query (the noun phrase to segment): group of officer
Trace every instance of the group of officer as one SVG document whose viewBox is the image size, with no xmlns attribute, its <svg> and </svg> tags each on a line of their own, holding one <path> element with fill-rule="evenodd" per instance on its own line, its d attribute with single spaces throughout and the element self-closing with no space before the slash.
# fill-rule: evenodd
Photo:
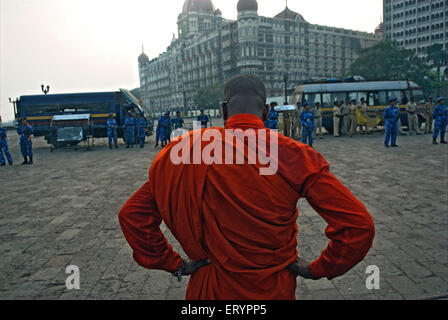
<svg viewBox="0 0 448 320">
<path fill-rule="evenodd" d="M 176 117 L 172 118 L 170 117 L 171 113 L 167 111 L 163 116 L 159 117 L 157 126 L 156 131 L 156 143 L 155 147 L 157 148 L 159 145 L 159 141 L 161 142 L 161 146 L 164 147 L 171 141 L 171 133 L 175 130 L 184 128 L 185 122 L 181 116 L 181 111 L 176 111 Z M 210 121 L 209 115 L 205 115 L 205 108 L 200 108 L 200 114 L 197 118 L 197 122 L 201 123 L 201 129 L 207 128 Z"/>
<path fill-rule="evenodd" d="M 24 159 L 21 165 L 33 165 L 32 139 L 32 135 L 34 131 L 32 126 L 28 123 L 26 118 L 22 118 L 20 122 L 17 132 L 20 137 L 19 143 L 21 152 Z M 6 166 L 5 155 L 9 165 L 13 165 L 13 160 L 11 155 L 9 151 L 7 134 L 6 130 L 2 126 L 1 117 L 0 120 L 0 166 Z"/>
<path fill-rule="evenodd" d="M 147 121 L 142 113 L 135 114 L 130 111 L 127 114 L 123 124 L 124 125 L 125 133 L 126 148 L 132 148 L 138 143 L 142 149 L 144 147 L 146 136 L 146 132 L 148 125 Z M 114 116 L 114 114 L 110 114 L 107 123 L 107 129 L 109 148 L 113 150 L 113 144 L 117 150 L 118 148 L 118 131 L 118 125 L 117 121 Z"/>
<path fill-rule="evenodd" d="M 334 102 L 333 111 L 333 120 L 334 136 L 338 137 L 342 134 L 351 137 L 357 132 L 358 128 L 362 134 L 368 133 L 368 107 L 364 98 L 360 98 L 360 105 L 355 98 L 351 100 L 347 99 L 342 103 Z M 321 106 L 319 102 L 315 102 L 315 107 L 311 111 L 309 102 L 305 102 L 302 106 L 298 103 L 298 110 L 285 114 L 284 120 L 285 134 L 296 139 L 294 127 L 298 127 L 299 131 L 299 140 L 301 137 L 303 143 L 313 146 L 313 134 L 321 139 L 322 133 L 322 117 Z M 432 133 L 432 127 L 434 122 L 433 144 L 438 144 L 437 139 L 440 134 L 441 139 L 439 143 L 446 144 L 445 137 L 447 122 L 447 108 L 444 104 L 444 98 L 437 99 L 437 106 L 434 102 L 431 96 L 428 101 L 424 106 L 426 122 L 425 125 L 425 134 Z M 397 136 L 401 128 L 400 113 L 396 98 L 391 98 L 382 118 L 385 122 L 385 147 L 398 147 L 397 142 Z M 421 134 L 418 125 L 418 106 L 413 96 L 407 104 L 408 122 L 410 134 Z M 274 102 L 270 104 L 270 109 L 265 125 L 266 127 L 274 130 L 278 130 L 278 123 L 279 113 L 274 109 L 279 105 Z M 299 121 L 296 123 L 297 114 Z M 300 111 L 303 106 L 304 110 Z"/>
</svg>

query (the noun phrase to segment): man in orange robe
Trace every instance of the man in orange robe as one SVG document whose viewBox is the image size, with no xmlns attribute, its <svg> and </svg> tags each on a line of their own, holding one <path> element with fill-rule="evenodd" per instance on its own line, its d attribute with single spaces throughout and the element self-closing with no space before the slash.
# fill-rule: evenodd
<svg viewBox="0 0 448 320">
<path fill-rule="evenodd" d="M 119 220 L 125 236 L 133 250 L 135 261 L 143 267 L 191 276 L 186 295 L 187 300 L 295 300 L 296 277 L 301 276 L 308 279 L 333 278 L 343 275 L 363 259 L 372 245 L 375 232 L 373 221 L 363 204 L 355 198 L 347 188 L 330 173 L 328 163 L 318 152 L 307 146 L 268 129 L 264 125 L 269 110 L 265 107 L 266 95 L 263 83 L 256 77 L 249 75 L 238 75 L 226 84 L 224 95 L 223 116 L 226 123 L 225 128 L 212 128 L 193 131 L 170 143 L 154 160 L 149 173 L 149 180 L 128 200 L 119 213 Z M 330 240 L 328 246 L 316 261 L 309 263 L 299 258 L 297 249 L 298 219 L 297 201 L 304 197 L 328 224 L 326 234 Z M 249 164 L 250 153 L 249 138 L 243 140 L 244 149 L 233 139 L 229 142 L 226 138 L 226 130 L 237 130 L 257 137 L 257 148 L 269 149 L 268 154 L 277 148 L 279 155 L 275 157 L 276 173 L 262 176 L 259 169 L 265 166 L 259 159 L 255 163 Z M 189 257 L 184 260 L 173 250 L 159 228 L 163 220 Z M 219 151 L 229 147 L 237 155 L 244 154 L 245 164 L 224 164 L 225 155 Z M 194 150 L 199 146 L 201 151 L 208 150 L 215 161 L 211 164 L 195 160 Z M 173 152 L 179 155 L 181 141 L 188 143 L 181 153 L 183 158 L 190 160 L 183 163 L 173 163 Z M 208 130 L 217 130 L 220 134 L 212 139 L 203 139 Z M 223 148 L 210 148 L 213 142 Z"/>
</svg>

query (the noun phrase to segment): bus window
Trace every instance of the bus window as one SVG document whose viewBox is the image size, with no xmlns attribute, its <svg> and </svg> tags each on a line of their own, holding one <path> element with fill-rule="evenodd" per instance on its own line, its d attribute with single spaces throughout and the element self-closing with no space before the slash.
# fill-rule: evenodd
<svg viewBox="0 0 448 320">
<path fill-rule="evenodd" d="M 323 95 L 322 93 L 322 102 L 321 106 L 324 108 L 330 106 L 332 106 L 333 100 L 332 94 L 328 93 L 324 93 Z"/>
<path fill-rule="evenodd" d="M 354 99 L 358 102 L 363 98 L 366 100 L 367 98 L 367 93 L 363 92 L 350 92 L 349 95 L 349 99 L 350 101 Z"/>
<path fill-rule="evenodd" d="M 368 102 L 369 106 L 384 106 L 388 105 L 387 100 L 387 96 L 386 91 L 381 91 L 379 92 L 373 92 L 369 93 L 369 98 Z"/>
<path fill-rule="evenodd" d="M 404 93 L 405 92 L 399 91 L 388 91 L 388 101 L 393 98 L 396 98 L 400 103 L 401 104 L 405 104 L 408 102 L 405 102 L 406 100 Z"/>
<path fill-rule="evenodd" d="M 302 105 L 306 102 L 307 102 L 311 105 L 313 105 L 317 102 L 322 103 L 321 99 L 321 95 L 319 94 L 306 94 L 304 95 L 305 99 L 302 101 Z"/>
<path fill-rule="evenodd" d="M 338 93 L 334 93 L 332 94 L 331 105 L 336 101 L 342 104 L 345 100 L 348 94 L 339 92 Z"/>
</svg>

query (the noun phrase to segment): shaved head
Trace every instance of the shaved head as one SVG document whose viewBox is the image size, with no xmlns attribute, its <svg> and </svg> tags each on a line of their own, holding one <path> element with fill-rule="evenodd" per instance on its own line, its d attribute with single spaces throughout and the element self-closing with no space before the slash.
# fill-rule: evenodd
<svg viewBox="0 0 448 320">
<path fill-rule="evenodd" d="M 223 112 L 224 120 L 226 120 L 230 117 L 237 114 L 255 114 L 263 120 L 267 117 L 268 109 L 266 106 L 266 90 L 262 81 L 254 75 L 246 74 L 240 74 L 230 79 L 226 84 L 224 90 L 224 101 L 226 102 L 223 106 Z"/>
</svg>

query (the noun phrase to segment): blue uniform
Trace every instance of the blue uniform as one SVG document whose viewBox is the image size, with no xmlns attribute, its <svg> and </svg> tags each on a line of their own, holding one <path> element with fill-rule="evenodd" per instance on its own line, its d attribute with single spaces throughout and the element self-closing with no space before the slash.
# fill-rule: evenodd
<svg viewBox="0 0 448 320">
<path fill-rule="evenodd" d="M 399 110 L 398 106 L 393 106 L 389 105 L 386 109 L 383 115 L 384 120 L 385 118 L 385 123 L 386 127 L 385 128 L 386 133 L 385 142 L 385 146 L 389 146 L 390 141 L 394 147 L 394 145 L 396 145 L 398 133 Z"/>
<path fill-rule="evenodd" d="M 32 142 L 31 137 L 34 131 L 31 125 L 20 125 L 18 129 L 17 128 L 17 132 L 20 136 L 20 145 L 21 153 L 25 159 L 28 155 L 31 159 L 33 157 L 32 148 Z"/>
<path fill-rule="evenodd" d="M 181 117 L 177 117 L 173 119 L 174 130 L 175 129 L 183 128 L 184 122 L 184 121 Z"/>
<path fill-rule="evenodd" d="M 437 105 L 434 109 L 433 113 L 433 117 L 435 121 L 433 139 L 437 139 L 439 132 L 441 137 L 443 141 L 446 133 L 447 125 L 447 106 L 443 105 Z"/>
<path fill-rule="evenodd" d="M 311 111 L 304 111 L 301 113 L 300 120 L 302 127 L 302 143 L 306 144 L 308 143 L 311 147 L 313 144 L 314 120 L 314 115 L 313 111 L 309 110 Z"/>
<path fill-rule="evenodd" d="M 156 143 L 158 146 L 159 141 L 163 141 L 163 134 L 164 136 L 163 126 L 164 116 L 160 116 L 158 120 L 158 122 L 156 130 Z"/>
<path fill-rule="evenodd" d="M 163 144 L 167 144 L 170 140 L 171 130 L 171 125 L 172 125 L 170 117 L 163 117 L 161 125 L 162 135 L 162 142 Z"/>
<path fill-rule="evenodd" d="M 145 129 L 147 128 L 147 120 L 144 118 L 139 118 L 141 119 L 137 119 L 137 136 L 141 147 L 145 147 L 144 146 L 146 135 Z"/>
<path fill-rule="evenodd" d="M 7 160 L 10 165 L 14 164 L 13 163 L 13 160 L 9 152 L 8 145 L 6 130 L 4 128 L 0 127 L 0 164 L 3 165 L 5 164 L 5 160 L 4 155 L 5 154 Z"/>
<path fill-rule="evenodd" d="M 118 125 L 116 119 L 109 119 L 107 122 L 108 129 L 107 130 L 109 145 L 112 145 L 112 141 L 116 146 L 117 144 L 117 138 L 118 140 L 117 129 Z"/>
<path fill-rule="evenodd" d="M 275 110 L 270 109 L 268 116 L 268 120 L 265 123 L 266 128 L 273 129 L 275 130 L 278 129 L 278 112 Z"/>
<path fill-rule="evenodd" d="M 135 139 L 136 123 L 136 119 L 132 116 L 126 118 L 124 124 L 126 132 L 126 141 L 128 146 L 130 145 L 134 145 L 135 143 Z"/>
<path fill-rule="evenodd" d="M 197 121 L 201 123 L 201 128 L 203 129 L 208 127 L 208 122 L 210 121 L 208 116 L 206 115 L 200 115 L 197 119 Z"/>
</svg>

